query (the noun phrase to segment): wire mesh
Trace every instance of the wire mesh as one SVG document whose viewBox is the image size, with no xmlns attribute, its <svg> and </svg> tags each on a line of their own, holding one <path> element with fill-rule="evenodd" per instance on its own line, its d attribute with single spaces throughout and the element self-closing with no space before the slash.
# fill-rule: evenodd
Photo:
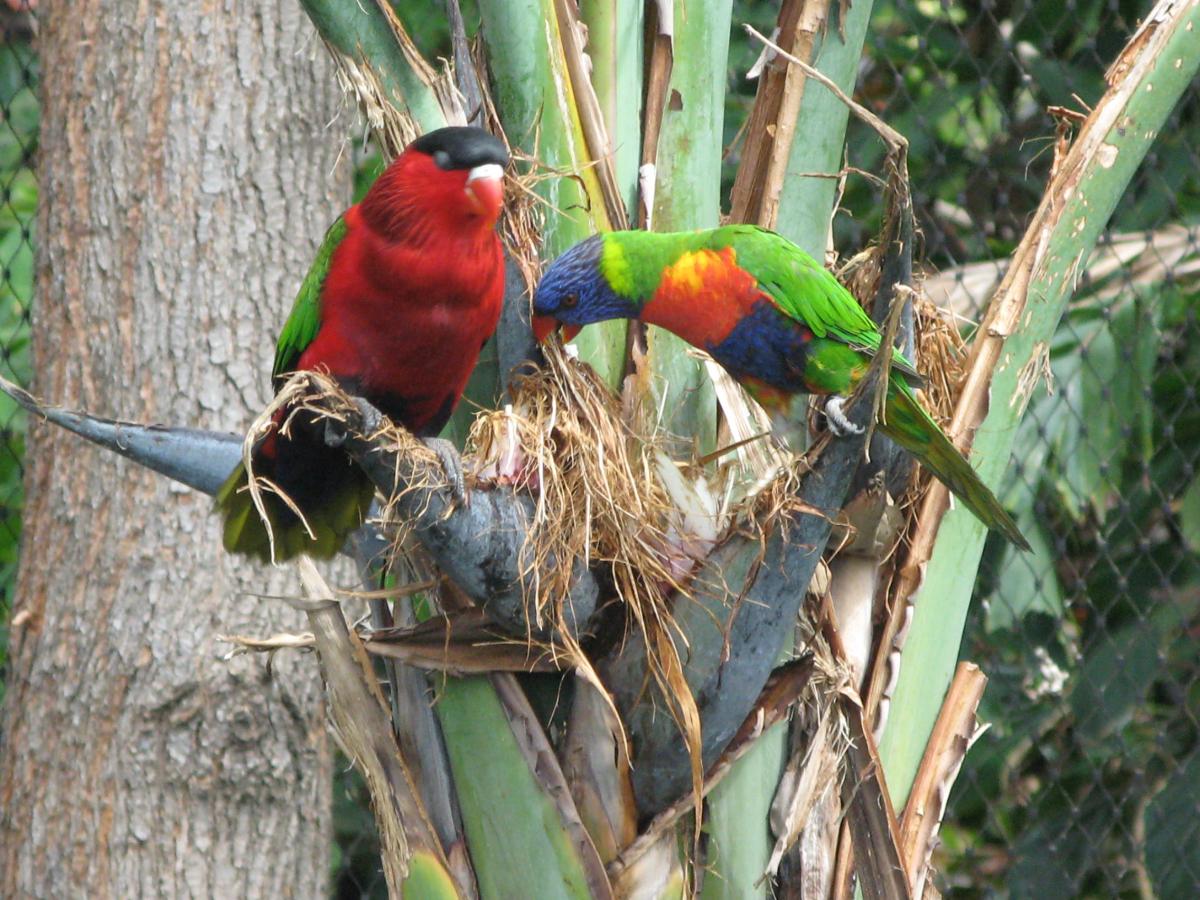
<svg viewBox="0 0 1200 900">
<path fill-rule="evenodd" d="M 981 664 L 991 680 L 979 714 L 992 727 L 969 754 L 951 799 L 936 863 L 942 892 L 962 897 L 1002 892 L 1017 896 L 1196 896 L 1200 891 L 1200 664 L 1192 643 L 1200 633 L 1200 293 L 1200 87 L 1191 87 L 1126 194 L 1050 348 L 1050 377 L 1031 399 L 1003 495 L 1035 549 L 1027 555 L 990 542 L 961 656 Z M 974 319 L 1035 208 L 1050 165 L 1054 105 L 1084 113 L 1104 89 L 1104 71 L 1150 6 L 1140 0 L 975 0 L 959 2 L 877 2 L 856 95 L 911 139 L 910 165 L 925 257 L 947 304 L 966 320 Z M 30 380 L 29 313 L 33 293 L 38 113 L 35 19 L 19 0 L 0 2 L 0 374 L 24 385 Z M 363 786 L 347 765 L 336 783 L 332 885 L 337 897 L 383 897 L 385 889 Z M 0 394 L 0 623 L 7 622 L 19 545 L 25 416 Z M 878 230 L 878 201 L 869 183 L 851 179 L 835 229 L 839 247 L 848 254 L 866 244 Z M 726 131 L 733 135 L 753 96 L 739 61 L 758 53 L 735 28 Z M 851 162 L 869 171 L 879 160 L 874 139 L 853 124 L 848 142 Z M 775 4 L 738 0 L 734 19 L 769 28 Z M 0 692 L 6 634 L 0 630 Z"/>
<path fill-rule="evenodd" d="M 29 350 L 30 306 L 33 295 L 33 229 L 38 196 L 34 165 L 38 142 L 39 111 L 37 58 L 33 45 L 35 19 L 19 0 L 0 5 L 0 376 L 25 385 L 32 375 Z M 6 396 L 0 395 L 0 703 L 3 698 L 9 612 L 18 559 L 23 497 L 23 461 L 26 415 Z"/>
</svg>

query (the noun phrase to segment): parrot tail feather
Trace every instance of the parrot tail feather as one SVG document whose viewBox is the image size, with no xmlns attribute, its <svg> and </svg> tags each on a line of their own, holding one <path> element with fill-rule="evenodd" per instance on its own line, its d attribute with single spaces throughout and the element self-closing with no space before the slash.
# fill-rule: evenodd
<svg viewBox="0 0 1200 900">
<path fill-rule="evenodd" d="M 886 409 L 887 422 L 879 425 L 881 431 L 912 454 L 918 461 L 948 487 L 981 522 L 1000 533 L 1022 550 L 1030 551 L 1030 546 L 1011 516 L 975 471 L 968 460 L 961 454 L 908 388 L 893 379 L 889 387 Z"/>
<path fill-rule="evenodd" d="M 275 562 L 282 562 L 304 554 L 316 559 L 330 559 L 340 551 L 348 535 L 363 523 L 374 495 L 374 484 L 339 451 L 335 460 L 308 460 L 302 473 L 260 454 L 256 460 L 256 472 L 280 486 L 303 512 L 313 536 L 290 507 L 274 491 L 263 491 L 261 495 L 274 540 Z M 224 518 L 223 543 L 227 551 L 254 557 L 264 562 L 271 562 L 271 542 L 264 520 L 254 505 L 244 467 L 240 462 L 215 496 L 215 505 Z M 276 446 L 281 450 L 291 442 L 280 441 Z"/>
</svg>

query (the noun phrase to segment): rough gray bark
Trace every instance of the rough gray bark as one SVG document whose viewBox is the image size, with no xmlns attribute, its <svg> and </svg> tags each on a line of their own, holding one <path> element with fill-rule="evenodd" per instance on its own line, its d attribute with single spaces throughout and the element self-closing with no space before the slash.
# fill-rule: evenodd
<svg viewBox="0 0 1200 900">
<path fill-rule="evenodd" d="M 299 614 L 244 592 L 299 592 L 292 579 L 226 557 L 208 499 L 49 426 L 33 425 L 29 441 L 26 528 L 14 617 L 11 667 L 0 748 L 0 896 L 198 897 L 317 896 L 324 892 L 328 866 L 330 767 L 316 667 L 309 658 L 221 660 L 217 632 L 263 633 L 301 626 Z M 347 200 L 348 167 L 338 165 L 339 133 L 326 128 L 342 105 L 331 70 L 311 27 L 293 0 L 234 6 L 83 0 L 46 9 L 40 41 L 43 77 L 39 291 L 35 312 L 36 392 L 111 415 L 239 430 L 265 401 L 273 339 L 325 226 Z"/>
</svg>

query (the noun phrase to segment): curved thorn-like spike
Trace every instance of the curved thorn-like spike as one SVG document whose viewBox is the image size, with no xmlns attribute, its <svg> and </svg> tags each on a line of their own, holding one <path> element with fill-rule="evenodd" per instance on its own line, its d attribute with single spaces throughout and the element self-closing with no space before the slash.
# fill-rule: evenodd
<svg viewBox="0 0 1200 900">
<path fill-rule="evenodd" d="M 26 390 L 0 377 L 0 389 L 26 410 L 75 434 L 208 495 L 214 495 L 240 460 L 243 437 L 237 434 L 190 428 L 145 425 L 101 418 L 84 413 L 43 405 Z"/>
</svg>

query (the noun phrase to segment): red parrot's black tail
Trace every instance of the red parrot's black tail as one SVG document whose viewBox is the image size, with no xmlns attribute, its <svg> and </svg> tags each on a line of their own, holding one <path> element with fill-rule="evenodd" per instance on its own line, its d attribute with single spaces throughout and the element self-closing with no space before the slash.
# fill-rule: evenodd
<svg viewBox="0 0 1200 900">
<path fill-rule="evenodd" d="M 316 428 L 296 418 L 289 438 L 278 435 L 255 451 L 254 474 L 282 490 L 303 513 L 303 522 L 275 491 L 265 488 L 261 494 L 273 536 L 275 562 L 281 562 L 304 553 L 314 558 L 332 558 L 341 549 L 347 536 L 363 523 L 374 495 L 374 485 L 343 451 L 328 446 Z M 216 495 L 216 505 L 224 517 L 223 544 L 228 551 L 253 556 L 263 561 L 271 562 L 271 542 L 263 519 L 253 503 L 244 466 L 239 464 Z"/>
</svg>

